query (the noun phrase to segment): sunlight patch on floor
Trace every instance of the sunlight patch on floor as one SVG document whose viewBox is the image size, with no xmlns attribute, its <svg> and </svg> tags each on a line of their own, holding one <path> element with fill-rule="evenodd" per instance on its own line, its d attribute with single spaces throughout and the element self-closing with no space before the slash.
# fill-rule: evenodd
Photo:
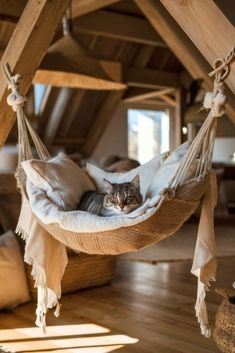
<svg viewBox="0 0 235 353">
<path fill-rule="evenodd" d="M 31 328 L 21 328 L 0 330 L 0 341 L 2 346 L 6 349 L 16 352 L 41 352 L 45 353 L 54 351 L 59 352 L 73 352 L 96 353 L 108 353 L 130 344 L 134 344 L 138 342 L 138 339 L 125 335 L 119 334 L 112 334 L 109 329 L 95 324 L 79 324 L 77 325 L 72 325 L 50 326 L 47 329 L 47 333 L 44 335 L 40 329 L 35 327 Z"/>
<path fill-rule="evenodd" d="M 36 338 L 59 337 L 64 336 L 62 337 L 75 335 L 77 336 L 84 335 L 101 334 L 110 332 L 110 329 L 94 324 L 80 324 L 78 325 L 67 325 L 47 326 L 45 335 L 40 328 L 36 327 L 21 328 L 9 329 L 0 330 L 0 342 L 12 339 L 16 340 L 17 339 L 23 339 L 32 337 Z M 14 334 L 12 333 L 14 330 Z"/>
</svg>

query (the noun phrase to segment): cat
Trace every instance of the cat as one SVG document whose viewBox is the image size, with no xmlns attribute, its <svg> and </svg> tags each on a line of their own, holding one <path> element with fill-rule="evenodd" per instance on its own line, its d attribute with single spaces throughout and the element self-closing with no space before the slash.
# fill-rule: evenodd
<svg viewBox="0 0 235 353">
<path fill-rule="evenodd" d="M 140 192 L 140 184 L 139 175 L 136 175 L 132 181 L 118 184 L 110 182 L 104 178 L 104 184 L 106 191 L 105 195 L 96 191 L 89 191 L 84 194 L 78 207 L 78 210 L 86 211 L 100 216 L 109 216 L 126 214 L 132 211 L 140 206 L 142 202 L 143 198 Z"/>
</svg>

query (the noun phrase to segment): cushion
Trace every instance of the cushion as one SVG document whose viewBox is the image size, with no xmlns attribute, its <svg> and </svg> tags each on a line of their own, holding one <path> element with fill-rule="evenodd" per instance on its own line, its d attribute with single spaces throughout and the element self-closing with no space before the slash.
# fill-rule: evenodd
<svg viewBox="0 0 235 353">
<path fill-rule="evenodd" d="M 162 163 L 168 155 L 168 153 L 163 153 L 165 154 L 160 154 L 148 162 L 136 168 L 124 173 L 113 173 L 105 171 L 101 169 L 96 166 L 89 163 L 87 165 L 87 169 L 88 173 L 91 177 L 97 188 L 99 192 L 106 192 L 103 180 L 104 178 L 113 183 L 119 183 L 130 182 L 138 174 L 140 178 L 140 190 L 144 200 L 146 199 L 146 193 L 148 189 L 151 184 L 155 174 L 156 174 L 160 167 Z"/>
<path fill-rule="evenodd" d="M 147 191 L 147 195 L 151 200 L 150 204 L 153 205 L 155 201 L 155 197 L 164 189 L 167 188 L 175 175 L 183 158 L 186 154 L 189 148 L 190 144 L 191 143 L 187 142 L 175 149 L 169 157 L 164 161 L 159 169 L 155 175 L 151 184 Z M 191 166 L 190 169 L 190 177 L 193 172 Z M 189 176 L 188 174 L 187 179 Z"/>
<path fill-rule="evenodd" d="M 0 309 L 7 308 L 13 308 L 19 304 L 24 303 L 30 300 L 30 297 L 27 285 L 26 275 L 25 274 L 24 265 L 19 245 L 12 231 L 9 231 L 4 234 L 0 236 L 0 284 L 1 288 L 0 293 Z"/>
<path fill-rule="evenodd" d="M 63 153 L 60 153 L 55 157 L 45 161 L 34 159 L 22 162 L 22 166 L 30 182 L 44 191 L 49 199 L 56 205 L 63 210 L 68 211 L 76 209 L 81 197 L 86 191 L 95 189 L 95 187 L 88 175 L 77 165 Z"/>
</svg>

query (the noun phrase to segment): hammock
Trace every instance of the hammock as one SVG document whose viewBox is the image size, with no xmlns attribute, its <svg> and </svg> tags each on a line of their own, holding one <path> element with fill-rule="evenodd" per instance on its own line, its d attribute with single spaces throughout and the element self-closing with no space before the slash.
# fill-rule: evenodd
<svg viewBox="0 0 235 353">
<path fill-rule="evenodd" d="M 196 312 L 202 333 L 206 336 L 210 335 L 205 304 L 205 292 L 214 276 L 216 268 L 213 223 L 213 210 L 215 203 L 215 181 L 210 172 L 217 120 L 224 112 L 225 96 L 223 82 L 229 71 L 229 64 L 234 56 L 234 47 L 224 60 L 215 60 L 214 70 L 209 76 L 215 76 L 213 92 L 208 92 L 205 97 L 204 106 L 209 112 L 207 117 L 196 137 L 188 149 L 168 187 L 161 191 L 157 203 L 152 207 L 150 212 L 141 217 L 131 224 L 127 222 L 121 227 L 110 227 L 110 217 L 102 217 L 102 222 L 106 222 L 105 230 L 90 232 L 78 229 L 72 231 L 62 227 L 57 223 L 46 224 L 32 208 L 32 204 L 26 190 L 26 177 L 20 162 L 33 158 L 30 142 L 30 135 L 41 160 L 46 160 L 51 157 L 46 148 L 24 114 L 23 106 L 27 98 L 19 94 L 19 75 L 12 76 L 9 66 L 5 64 L 4 69 L 11 93 L 6 100 L 16 113 L 19 133 L 19 162 L 16 176 L 22 195 L 22 206 L 18 224 L 17 231 L 26 241 L 25 256 L 25 262 L 32 264 L 32 272 L 38 292 L 37 317 L 36 324 L 44 329 L 46 325 L 45 320 L 47 309 L 56 306 L 55 316 L 59 315 L 61 290 L 60 284 L 67 261 L 66 246 L 75 250 L 91 254 L 99 254 L 116 255 L 131 251 L 136 251 L 159 241 L 175 233 L 195 210 L 204 196 L 197 243 L 192 271 L 198 278 L 198 290 L 196 308 Z M 191 180 L 186 180 L 190 167 L 196 161 L 197 167 Z M 41 197 L 47 198 L 42 192 Z"/>
</svg>

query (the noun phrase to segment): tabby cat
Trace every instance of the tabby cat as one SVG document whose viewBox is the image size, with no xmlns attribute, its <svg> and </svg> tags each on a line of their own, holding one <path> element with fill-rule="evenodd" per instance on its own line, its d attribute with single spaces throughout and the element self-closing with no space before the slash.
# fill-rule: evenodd
<svg viewBox="0 0 235 353">
<path fill-rule="evenodd" d="M 89 191 L 84 194 L 78 207 L 78 210 L 86 211 L 97 215 L 104 216 L 110 216 L 117 215 L 126 214 L 132 211 L 140 206 L 142 202 L 142 196 L 140 192 L 140 185 L 139 176 L 137 175 L 131 182 L 127 182 L 118 184 L 114 183 L 110 183 L 108 180 L 104 179 L 104 184 L 106 191 L 105 195 L 96 191 Z"/>
</svg>

